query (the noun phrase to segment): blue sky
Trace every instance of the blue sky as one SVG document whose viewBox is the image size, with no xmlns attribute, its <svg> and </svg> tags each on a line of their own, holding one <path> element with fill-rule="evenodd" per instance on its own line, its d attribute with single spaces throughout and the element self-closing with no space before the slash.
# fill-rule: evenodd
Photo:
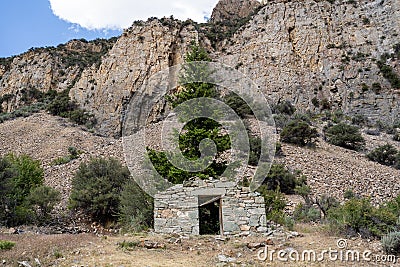
<svg viewBox="0 0 400 267">
<path fill-rule="evenodd" d="M 1 6 L 2 14 L 0 17 L 0 34 L 1 38 L 0 45 L 0 57 L 6 57 L 22 53 L 32 47 L 55 46 L 61 43 L 64 43 L 71 39 L 78 38 L 85 38 L 89 40 L 97 38 L 108 38 L 114 36 L 118 36 L 122 30 L 109 30 L 105 32 L 102 30 L 87 30 L 76 24 L 69 23 L 56 17 L 52 11 L 48 0 L 1 0 Z"/>
<path fill-rule="evenodd" d="M 205 17 L 209 16 L 217 0 L 153 0 L 149 1 L 137 0 L 0 0 L 0 8 L 1 12 L 0 21 L 0 57 L 6 57 L 23 53 L 32 47 L 55 46 L 75 38 L 84 38 L 88 40 L 99 38 L 108 38 L 120 35 L 123 28 L 129 27 L 134 20 L 143 19 L 154 16 L 159 17 L 173 15 L 177 18 L 182 19 L 190 18 L 202 23 Z"/>
</svg>

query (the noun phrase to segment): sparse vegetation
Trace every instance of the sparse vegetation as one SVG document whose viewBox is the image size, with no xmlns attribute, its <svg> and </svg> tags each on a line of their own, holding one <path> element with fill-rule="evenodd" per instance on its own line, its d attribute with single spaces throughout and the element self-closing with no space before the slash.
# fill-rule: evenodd
<svg viewBox="0 0 400 267">
<path fill-rule="evenodd" d="M 378 62 L 377 60 L 377 66 L 378 66 L 383 77 L 387 79 L 393 88 L 400 89 L 400 78 L 399 76 L 390 65 L 387 65 L 386 62 L 387 57 L 384 54 Z"/>
<path fill-rule="evenodd" d="M 325 129 L 325 137 L 328 142 L 334 145 L 343 147 L 348 149 L 355 150 L 359 150 L 363 148 L 365 144 L 365 140 L 361 135 L 359 128 L 343 123 L 331 126 Z"/>
<path fill-rule="evenodd" d="M 332 105 L 328 99 L 327 98 L 323 98 L 320 103 L 320 106 L 321 110 L 330 110 L 332 106 Z"/>
<path fill-rule="evenodd" d="M 246 116 L 253 115 L 253 113 L 251 109 L 245 100 L 244 100 L 239 96 L 236 94 L 232 92 L 231 92 L 223 98 L 223 101 L 237 113 L 241 118 L 245 118 Z"/>
<path fill-rule="evenodd" d="M 36 219 L 40 225 L 40 223 L 47 222 L 51 219 L 50 215 L 55 206 L 61 199 L 60 192 L 48 186 L 43 185 L 34 188 L 31 190 L 29 195 L 27 196 L 26 200 L 30 207 L 35 211 L 36 215 Z"/>
<path fill-rule="evenodd" d="M 380 237 L 384 234 L 389 232 L 396 225 L 397 217 L 394 213 L 384 206 L 377 208 L 372 205 L 369 199 L 365 198 L 360 199 L 358 198 L 352 198 L 340 206 L 329 210 L 328 215 L 328 219 L 331 229 L 342 234 L 354 235 L 358 233 L 364 238 L 373 237 Z"/>
<path fill-rule="evenodd" d="M 390 232 L 386 235 L 381 238 L 381 241 L 383 249 L 387 254 L 392 255 L 398 255 L 400 252 L 400 231 L 392 231 L 394 232 Z"/>
<path fill-rule="evenodd" d="M 131 250 L 139 246 L 140 246 L 140 242 L 136 241 L 127 241 L 123 240 L 125 241 L 120 242 L 117 244 L 120 249 L 127 250 Z"/>
<path fill-rule="evenodd" d="M 288 194 L 294 194 L 296 186 L 299 186 L 305 183 L 304 178 L 298 173 L 294 173 L 290 171 L 282 164 L 272 164 L 271 168 L 268 174 L 263 182 L 265 189 L 274 191 L 276 190 L 280 190 L 280 192 Z"/>
<path fill-rule="evenodd" d="M 393 140 L 396 141 L 400 142 L 400 133 L 396 131 L 393 136 Z"/>
<path fill-rule="evenodd" d="M 256 9 L 248 16 L 243 18 L 235 19 L 228 19 L 223 21 L 219 21 L 214 23 L 210 22 L 202 24 L 194 24 L 198 31 L 204 33 L 211 42 L 212 46 L 217 49 L 217 45 L 222 41 L 231 38 L 240 28 L 248 23 L 256 13 L 257 14 L 260 10 L 261 7 Z"/>
<path fill-rule="evenodd" d="M 286 101 L 279 102 L 271 107 L 272 113 L 277 114 L 284 114 L 290 116 L 291 116 L 296 112 L 296 108 L 294 107 L 290 101 L 286 100 Z"/>
<path fill-rule="evenodd" d="M 120 196 L 123 189 L 123 185 L 127 182 L 130 176 L 129 170 L 116 160 L 112 158 L 108 159 L 98 158 L 93 158 L 87 163 L 82 163 L 73 178 L 69 206 L 72 209 L 78 209 L 90 216 L 96 221 L 103 223 L 116 222 L 118 217 L 119 211 Z"/>
<path fill-rule="evenodd" d="M 352 124 L 360 126 L 366 126 L 369 122 L 368 123 L 368 118 L 365 117 L 365 116 L 358 114 L 351 118 L 351 120 Z"/>
<path fill-rule="evenodd" d="M 315 207 L 300 203 L 300 204 L 296 206 L 293 216 L 296 221 L 304 222 L 308 223 L 309 222 L 319 222 L 321 219 L 321 213 L 319 209 L 315 208 Z"/>
<path fill-rule="evenodd" d="M 383 165 L 392 166 L 396 165 L 396 157 L 399 152 L 394 146 L 389 144 L 384 144 L 386 145 L 380 146 L 372 151 L 368 154 L 367 155 L 368 159 L 379 163 Z"/>
<path fill-rule="evenodd" d="M 60 165 L 68 163 L 73 160 L 78 158 L 82 151 L 79 150 L 74 147 L 69 147 L 68 149 L 69 155 L 62 157 L 56 158 L 58 159 L 53 160 L 52 165 Z"/>
<path fill-rule="evenodd" d="M 289 216 L 285 214 L 284 210 L 286 206 L 286 200 L 284 196 L 279 189 L 273 190 L 268 189 L 266 185 L 263 185 L 256 190 L 264 197 L 267 219 L 275 222 L 280 224 L 288 226 L 290 229 L 293 225 L 293 222 Z"/>
<path fill-rule="evenodd" d="M 48 111 L 53 115 L 68 118 L 72 121 L 80 125 L 85 125 L 89 128 L 91 128 L 97 123 L 93 115 L 82 109 L 80 109 L 76 103 L 72 102 L 69 96 L 69 90 L 67 89 L 58 94 L 47 106 L 46 109 Z"/>
<path fill-rule="evenodd" d="M 311 127 L 308 123 L 302 120 L 292 120 L 283 128 L 280 134 L 281 140 L 282 142 L 294 144 L 300 146 L 310 146 L 315 145 L 317 137 L 318 137 L 318 133 L 316 129 Z"/>
<path fill-rule="evenodd" d="M 124 185 L 120 196 L 119 211 L 119 221 L 125 229 L 137 232 L 148 229 L 153 227 L 153 199 L 144 192 L 135 182 L 130 179 Z"/>
<path fill-rule="evenodd" d="M 58 192 L 53 189 L 43 185 L 44 179 L 44 173 L 39 162 L 34 160 L 26 155 L 17 156 L 10 154 L 0 159 L 0 179 L 1 183 L 0 188 L 0 225 L 10 226 L 14 226 L 22 224 L 27 224 L 37 221 L 44 222 L 49 218 L 49 214 L 54 206 L 59 201 Z M 45 191 L 49 195 L 42 195 Z"/>
<path fill-rule="evenodd" d="M 3 250 L 8 250 L 12 249 L 15 245 L 15 243 L 10 241 L 4 240 L 0 240 L 0 251 Z"/>
<path fill-rule="evenodd" d="M 249 159 L 248 164 L 253 166 L 257 166 L 260 158 L 262 146 L 262 141 L 260 137 L 256 136 L 249 135 L 249 146 L 250 144 Z"/>
</svg>

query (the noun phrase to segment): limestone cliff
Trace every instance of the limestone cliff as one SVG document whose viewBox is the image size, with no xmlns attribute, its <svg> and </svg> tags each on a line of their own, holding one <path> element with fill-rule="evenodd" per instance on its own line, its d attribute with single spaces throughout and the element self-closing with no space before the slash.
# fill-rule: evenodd
<svg viewBox="0 0 400 267">
<path fill-rule="evenodd" d="M 217 4 L 212 13 L 211 18 L 211 22 L 219 22 L 239 20 L 248 16 L 262 4 L 255 0 L 220 0 Z"/>
<path fill-rule="evenodd" d="M 0 96 L 8 95 L 1 104 L 4 111 L 9 112 L 25 104 L 24 99 L 29 92 L 33 90 L 37 90 L 44 92 L 51 90 L 61 91 L 73 86 L 75 82 L 80 76 L 83 69 L 89 66 L 96 65 L 101 61 L 101 57 L 110 49 L 116 38 L 108 40 L 99 39 L 91 42 L 84 40 L 72 40 L 65 44 L 62 44 L 57 47 L 50 47 L 31 49 L 26 53 L 6 59 L 0 60 Z"/>
<path fill-rule="evenodd" d="M 116 136 L 120 134 L 124 106 L 147 78 L 158 71 L 182 62 L 190 42 L 196 40 L 204 44 L 211 53 L 214 60 L 230 65 L 252 78 L 273 102 L 289 99 L 301 110 L 321 110 L 328 107 L 342 110 L 349 115 L 362 114 L 371 118 L 389 122 L 399 118 L 400 106 L 400 4 L 399 0 L 337 1 L 307 0 L 283 1 L 270 1 L 262 7 L 253 2 L 236 12 L 229 4 L 240 0 L 221 0 L 213 14 L 213 27 L 197 24 L 190 21 L 182 22 L 172 19 L 150 19 L 146 22 L 137 22 L 123 33 L 116 42 L 95 44 L 76 41 L 69 43 L 59 52 L 47 49 L 37 49 L 13 58 L 0 60 L 0 95 L 9 94 L 18 96 L 20 90 L 34 87 L 43 91 L 51 89 L 60 90 L 70 88 L 70 97 L 96 116 L 98 122 L 97 131 L 102 134 Z M 210 42 L 212 34 L 204 31 L 217 27 L 224 18 L 231 18 L 233 13 L 239 16 L 247 16 L 253 7 L 257 12 L 249 19 L 240 21 L 246 23 L 238 29 L 233 36 L 227 35 L 212 46 Z M 91 61 L 89 57 L 81 56 L 86 63 L 80 66 L 75 60 L 67 64 L 66 58 L 73 58 L 79 48 L 92 53 L 79 53 L 97 55 L 101 60 Z M 18 105 L 16 96 L 13 104 L 3 103 L 3 107 L 10 111 Z M 160 104 L 159 110 L 165 108 Z"/>
<path fill-rule="evenodd" d="M 398 76 L 400 72 L 399 60 L 400 26 L 400 2 L 396 0 L 374 1 L 355 1 L 339 4 L 332 4 L 326 1 L 288 1 L 270 2 L 224 46 L 227 52 L 215 54 L 219 61 L 235 67 L 250 77 L 275 101 L 290 99 L 297 107 L 314 111 L 321 102 L 341 109 L 346 113 L 359 114 L 378 119 L 390 121 L 400 117 L 400 85 L 392 85 L 385 76 L 384 70 L 379 67 L 382 62 L 381 55 L 389 54 L 383 60 L 385 65 L 393 67 L 393 74 Z"/>
<path fill-rule="evenodd" d="M 185 54 L 192 41 L 198 41 L 198 33 L 192 25 L 183 23 L 173 19 L 151 19 L 146 22 L 140 22 L 125 31 L 110 51 L 108 55 L 102 62 L 99 68 L 89 68 L 84 71 L 79 80 L 71 90 L 70 96 L 79 103 L 86 109 L 91 111 L 99 121 L 98 131 L 102 134 L 110 134 L 116 136 L 120 135 L 121 127 L 121 116 L 123 113 L 123 104 L 128 102 L 131 96 L 142 84 L 144 80 L 148 78 L 153 74 L 159 71 L 182 62 Z"/>
</svg>

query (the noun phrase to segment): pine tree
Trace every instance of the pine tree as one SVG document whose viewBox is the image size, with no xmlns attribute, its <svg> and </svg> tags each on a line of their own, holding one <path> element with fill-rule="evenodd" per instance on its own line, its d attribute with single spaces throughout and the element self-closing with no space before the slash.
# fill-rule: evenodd
<svg viewBox="0 0 400 267">
<path fill-rule="evenodd" d="M 206 157 L 205 161 L 212 161 L 209 167 L 200 172 L 193 173 L 182 170 L 175 167 L 168 161 L 166 152 L 161 152 L 148 149 L 150 159 L 158 173 L 173 183 L 181 183 L 191 177 L 196 176 L 203 178 L 213 177 L 221 175 L 226 168 L 226 162 L 219 160 L 222 153 L 231 148 L 230 137 L 226 134 L 221 134 L 221 125 L 215 120 L 205 117 L 198 117 L 186 123 L 178 138 L 179 147 L 183 155 L 190 160 L 198 160 L 201 155 L 199 147 L 201 141 L 205 139 L 209 139 L 213 141 L 217 149 L 217 154 L 211 159 Z M 185 104 L 186 101 L 199 98 L 208 98 L 219 99 L 219 94 L 214 84 L 204 81 L 211 81 L 213 72 L 206 63 L 211 61 L 206 51 L 198 45 L 192 44 L 190 52 L 186 55 L 185 60 L 179 79 L 183 89 L 166 98 L 173 108 L 179 107 L 182 114 L 180 119 L 184 121 L 185 114 L 192 114 L 197 111 L 189 104 Z M 211 113 L 215 111 L 211 103 L 208 109 Z"/>
</svg>

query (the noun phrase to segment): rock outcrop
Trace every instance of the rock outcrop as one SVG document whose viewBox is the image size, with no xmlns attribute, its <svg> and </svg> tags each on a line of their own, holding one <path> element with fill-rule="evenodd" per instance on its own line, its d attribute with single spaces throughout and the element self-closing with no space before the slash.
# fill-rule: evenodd
<svg viewBox="0 0 400 267">
<path fill-rule="evenodd" d="M 321 102 L 342 110 L 348 114 L 361 114 L 374 119 L 385 120 L 390 123 L 400 115 L 400 88 L 394 88 L 384 76 L 377 63 L 385 53 L 393 54 L 395 45 L 400 44 L 400 4 L 397 0 L 375 1 L 355 1 L 351 3 L 331 4 L 326 1 L 307 1 L 270 2 L 260 10 L 246 26 L 242 27 L 224 47 L 227 51 L 216 55 L 219 61 L 235 67 L 253 79 L 274 102 L 287 99 L 303 110 L 321 110 Z M 386 65 L 391 66 L 398 77 L 400 72 L 399 55 L 384 60 Z"/>
<path fill-rule="evenodd" d="M 2 60 L 0 63 L 0 96 L 8 95 L 5 101 L 0 101 L 4 112 L 10 112 L 26 104 L 26 98 L 30 91 L 37 90 L 43 92 L 51 90 L 61 91 L 72 87 L 81 74 L 83 69 L 89 66 L 95 67 L 101 61 L 101 57 L 108 51 L 117 38 L 107 40 L 100 39 L 90 42 L 83 40 L 72 40 L 65 44 L 57 47 L 50 47 L 31 49 L 27 52 L 23 54 Z"/>
<path fill-rule="evenodd" d="M 182 62 L 185 54 L 192 41 L 198 41 L 199 35 L 193 25 L 185 25 L 179 21 L 171 19 L 164 19 L 162 20 L 154 19 L 143 23 L 139 23 L 124 31 L 122 35 L 110 51 L 108 57 L 104 58 L 99 68 L 89 68 L 85 70 L 76 85 L 71 89 L 70 96 L 84 108 L 91 111 L 100 122 L 98 131 L 103 134 L 119 135 L 121 130 L 121 116 L 123 112 L 123 104 L 128 102 L 133 93 L 142 85 L 145 80 L 155 73 L 164 69 Z"/>
<path fill-rule="evenodd" d="M 218 23 L 216 22 L 233 21 L 238 20 L 247 17 L 253 13 L 257 8 L 261 6 L 261 2 L 254 0 L 220 0 L 217 4 L 212 13 L 211 18 L 211 22 Z"/>
</svg>

